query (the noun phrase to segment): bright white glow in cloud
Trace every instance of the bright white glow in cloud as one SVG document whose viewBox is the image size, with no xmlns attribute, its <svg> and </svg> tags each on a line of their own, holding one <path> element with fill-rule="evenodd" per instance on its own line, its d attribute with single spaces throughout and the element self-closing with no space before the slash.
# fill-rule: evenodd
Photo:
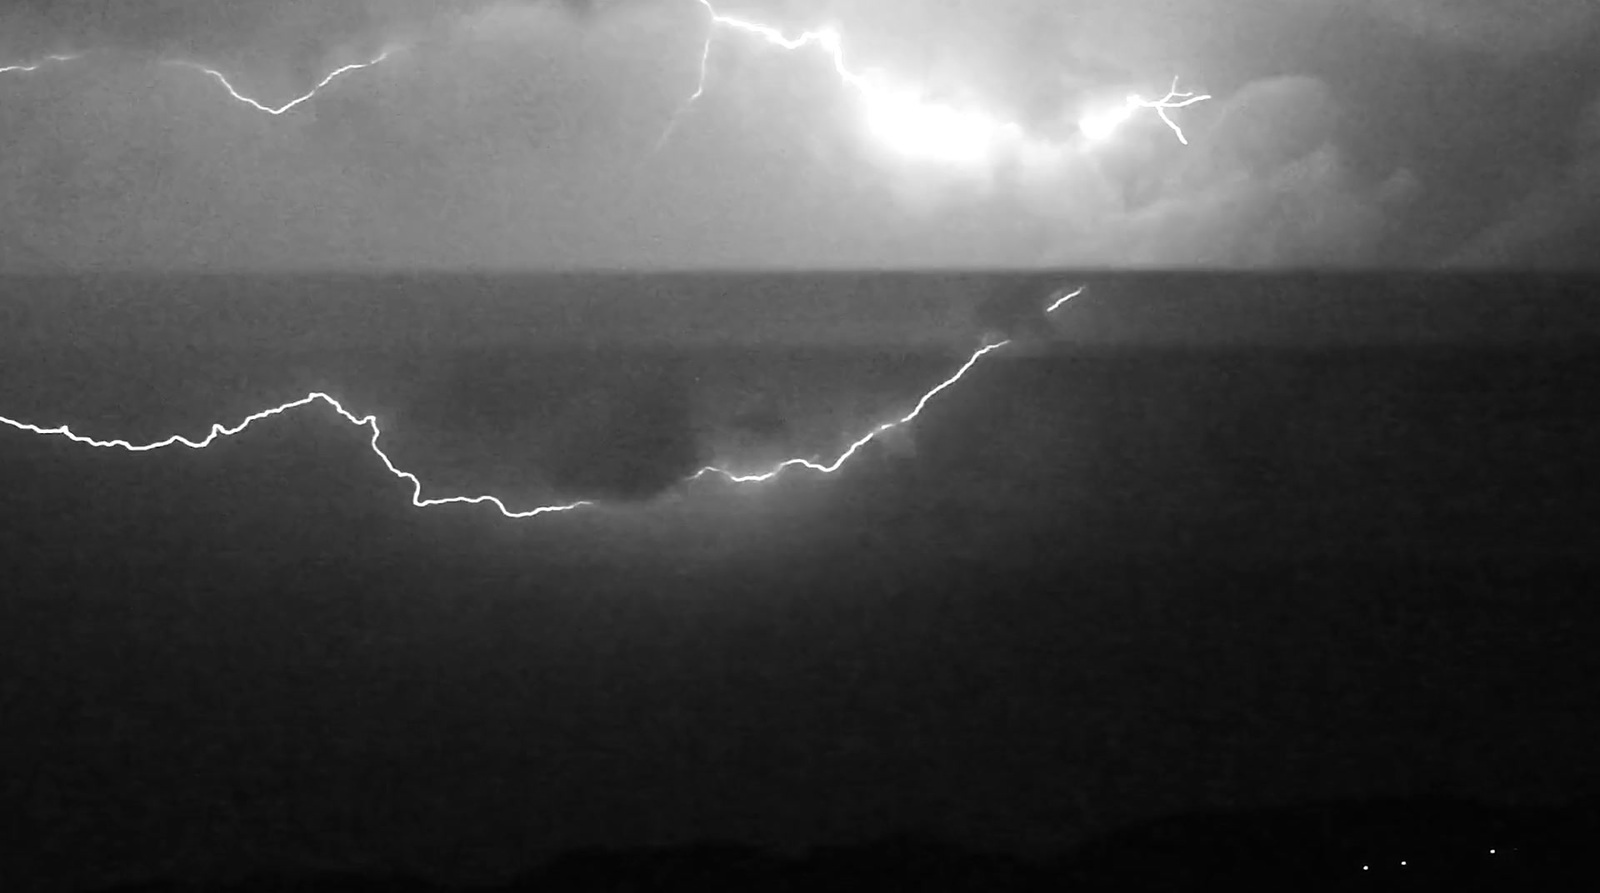
<svg viewBox="0 0 1600 893">
<path fill-rule="evenodd" d="M 658 152 L 662 130 L 695 87 L 709 22 L 696 0 L 620 6 L 586 22 L 551 4 L 488 5 L 403 29 L 408 50 L 327 83 L 314 99 L 296 102 L 317 79 L 291 83 L 205 56 L 215 74 L 123 58 L 72 62 L 77 93 L 51 88 L 46 69 L 0 83 L 0 137 L 1 265 L 99 267 L 884 267 L 1168 264 L 1271 265 L 1288 258 L 1347 257 L 1373 237 L 1348 230 L 1387 207 L 1339 166 L 1305 167 L 1311 152 L 1334 152 L 1302 121 L 1322 103 L 1313 91 L 1262 104 L 1249 89 L 1181 112 L 1191 146 L 1152 111 L 1116 101 L 1130 85 L 1107 82 L 1103 99 L 1063 92 L 1056 104 L 1067 130 L 1045 139 L 984 106 L 1008 95 L 971 86 L 957 103 L 935 102 L 894 52 L 879 51 L 893 18 L 918 23 L 914 6 L 841 5 L 833 15 L 842 33 L 860 34 L 862 66 L 851 91 L 823 53 L 783 52 L 742 33 L 716 34 L 706 91 Z M 964 55 L 971 45 L 955 19 L 920 42 L 930 57 Z M 1310 134 L 1241 174 L 1235 143 L 1279 144 L 1277 131 Z M 320 73 L 372 59 L 372 40 L 352 40 Z M 1262 207 L 1310 209 L 1289 228 Z M 1308 197 L 1362 209 L 1329 215 Z M 1108 104 L 1074 112 L 1084 99 Z"/>
<path fill-rule="evenodd" d="M 893 151 L 912 159 L 922 158 L 959 164 L 978 165 L 991 162 L 1002 140 L 1020 137 L 1020 130 L 975 113 L 964 113 L 952 107 L 922 102 L 913 89 L 895 86 L 881 71 L 871 71 L 862 78 L 867 127 L 874 138 Z"/>
</svg>

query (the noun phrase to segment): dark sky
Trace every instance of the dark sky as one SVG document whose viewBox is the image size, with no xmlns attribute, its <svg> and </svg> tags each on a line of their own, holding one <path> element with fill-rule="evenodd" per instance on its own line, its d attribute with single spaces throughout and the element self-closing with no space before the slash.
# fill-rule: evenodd
<svg viewBox="0 0 1600 893">
<path fill-rule="evenodd" d="M 1048 129 L 1078 103 L 1160 91 L 1174 74 L 1217 98 L 1176 115 L 1194 138 L 1186 149 L 1148 115 L 1096 155 L 953 170 L 890 158 L 866 138 L 859 108 L 816 51 L 783 52 L 723 30 L 712 53 L 710 90 L 655 152 L 656 141 L 695 84 L 708 13 L 695 2 L 534 3 L 212 2 L 36 2 L 11 6 L 0 22 L 0 54 L 21 64 L 54 52 L 87 52 L 80 60 L 0 75 L 1 264 L 6 268 L 812 267 L 1080 265 L 1571 264 L 1594 216 L 1597 65 L 1593 4 L 1580 0 L 1529 3 L 1349 0 L 1069 2 L 754 4 L 728 10 L 795 29 L 838 21 L 853 65 L 880 68 L 948 96 Z M 303 92 L 325 72 L 391 46 L 407 47 L 374 69 L 353 73 L 293 112 L 273 118 L 233 102 L 214 79 L 161 61 L 195 60 L 226 72 L 242 92 L 277 105 Z M 1124 187 L 1145 171 L 1145 200 L 1128 207 Z"/>
<path fill-rule="evenodd" d="M 320 409 L 280 418 L 212 448 L 128 455 L 30 435 L 0 436 L 0 716 L 0 820 L 11 821 L 0 861 L 9 889 L 72 890 L 115 879 L 323 867 L 495 879 L 567 846 L 668 844 L 717 837 L 792 848 L 920 829 L 979 846 L 1046 852 L 1141 817 L 1323 798 L 1442 792 L 1527 803 L 1592 791 L 1599 485 L 1588 468 L 1600 439 L 1592 398 L 1596 357 L 1531 338 L 1506 350 L 1375 348 L 1323 353 L 1263 349 L 1075 351 L 1050 362 L 997 360 L 932 406 L 901 453 L 871 451 L 837 479 L 795 479 L 740 491 L 686 487 L 653 504 L 511 523 L 480 507 L 413 508 L 357 431 Z M 272 396 L 321 385 L 384 420 L 387 449 L 436 493 L 495 492 L 516 505 L 632 467 L 682 475 L 692 427 L 660 393 L 684 381 L 708 404 L 747 388 L 835 410 L 814 420 L 834 441 L 949 373 L 948 359 L 870 351 L 770 351 L 731 356 L 455 346 L 447 339 L 417 348 L 253 351 L 191 344 L 109 352 L 59 343 L 43 357 L 0 353 L 0 402 L 13 415 L 141 441 L 241 417 Z M 1497 289 L 1485 316 L 1504 316 L 1559 295 Z M 1456 289 L 1403 288 L 1447 302 Z"/>
</svg>

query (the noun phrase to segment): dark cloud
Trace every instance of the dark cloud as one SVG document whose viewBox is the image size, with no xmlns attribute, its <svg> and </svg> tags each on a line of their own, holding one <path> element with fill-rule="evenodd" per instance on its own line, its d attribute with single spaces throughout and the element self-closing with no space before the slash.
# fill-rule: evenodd
<svg viewBox="0 0 1600 893">
<path fill-rule="evenodd" d="M 638 502 L 653 499 L 680 485 L 684 479 L 706 465 L 708 459 L 694 422 L 689 383 L 683 371 L 669 364 L 644 363 L 590 377 L 551 429 L 562 432 L 555 447 L 543 458 L 549 482 L 564 498 Z"/>
<path fill-rule="evenodd" d="M 1572 162 L 1548 173 L 1534 189 L 1513 204 L 1495 221 L 1458 248 L 1444 262 L 1446 266 L 1459 268 L 1519 266 L 1593 267 L 1593 237 L 1600 219 L 1600 97 L 1596 98 L 1574 124 Z"/>
<path fill-rule="evenodd" d="M 1590 0 L 1434 0 L 1356 0 L 1366 11 L 1431 40 L 1513 60 L 1541 54 L 1560 53 L 1582 48 L 1600 32 L 1600 7 Z"/>
<path fill-rule="evenodd" d="M 1333 141 L 1338 133 L 1342 107 L 1327 84 L 1309 76 L 1286 76 L 1252 81 L 1202 116 L 1203 128 L 1196 128 L 1197 151 L 1183 153 L 1169 182 L 1176 191 L 1202 190 L 1221 180 L 1240 175 L 1250 178 L 1266 177 Z"/>
</svg>

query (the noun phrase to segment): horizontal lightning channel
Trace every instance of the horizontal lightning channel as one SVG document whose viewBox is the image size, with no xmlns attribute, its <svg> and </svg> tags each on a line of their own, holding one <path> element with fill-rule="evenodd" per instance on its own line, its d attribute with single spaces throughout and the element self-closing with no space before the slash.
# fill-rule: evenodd
<svg viewBox="0 0 1600 893">
<path fill-rule="evenodd" d="M 0 74 L 17 72 L 22 73 L 34 72 L 39 70 L 47 64 L 52 63 L 61 63 L 75 60 L 81 57 L 80 54 L 55 54 L 44 57 L 38 61 L 31 63 L 22 63 L 0 66 Z"/>
<path fill-rule="evenodd" d="M 367 61 L 343 65 L 327 73 L 311 89 L 279 106 L 273 106 L 241 92 L 224 73 L 217 69 L 191 60 L 173 59 L 161 60 L 160 64 L 200 72 L 218 83 L 235 101 L 272 116 L 280 116 L 314 98 L 331 84 L 348 74 L 378 65 L 406 47 L 392 45 Z M 0 66 L 0 74 L 36 72 L 50 63 L 63 63 L 80 59 L 84 54 L 54 54 L 30 63 L 22 63 Z"/>
<path fill-rule="evenodd" d="M 75 433 L 66 425 L 47 428 L 0 416 L 0 423 L 18 430 L 43 436 L 59 436 L 80 444 L 106 449 L 116 448 L 131 452 L 146 452 L 178 445 L 199 449 L 208 447 L 221 438 L 238 434 L 254 423 L 315 403 L 326 404 L 353 426 L 370 430 L 369 447 L 393 476 L 407 482 L 412 488 L 411 504 L 419 508 L 451 504 L 486 504 L 494 506 L 507 519 L 521 519 L 545 514 L 566 512 L 600 504 L 592 500 L 579 500 L 567 503 L 545 505 L 521 511 L 512 510 L 499 498 L 491 495 L 424 498 L 422 482 L 416 475 L 398 468 L 378 444 L 382 433 L 375 415 L 356 416 L 333 397 L 323 392 L 312 392 L 300 399 L 252 414 L 233 427 L 213 424 L 209 433 L 199 441 L 178 435 L 146 444 L 134 444 L 126 440 L 98 440 Z M 687 478 L 686 483 L 714 474 L 734 483 L 751 483 L 769 480 L 789 468 L 800 466 L 826 475 L 835 472 L 864 446 L 884 432 L 913 421 L 934 397 L 957 382 L 984 356 L 1010 343 L 1002 341 L 980 348 L 953 374 L 923 395 L 913 410 L 898 420 L 882 424 L 850 445 L 834 462 L 826 465 L 803 459 L 788 460 L 761 474 L 740 474 L 716 467 L 706 467 Z"/>
</svg>

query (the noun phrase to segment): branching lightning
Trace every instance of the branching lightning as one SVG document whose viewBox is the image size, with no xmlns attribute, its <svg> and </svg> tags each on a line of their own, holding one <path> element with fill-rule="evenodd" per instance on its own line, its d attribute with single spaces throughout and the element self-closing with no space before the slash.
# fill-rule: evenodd
<svg viewBox="0 0 1600 893">
<path fill-rule="evenodd" d="M 1147 100 L 1137 95 L 1128 95 L 1121 105 L 1105 112 L 1087 114 L 1080 118 L 1078 123 L 1079 131 L 1088 139 L 1098 141 L 1110 137 L 1127 121 L 1140 110 L 1154 110 L 1158 116 L 1173 132 L 1180 143 L 1188 146 L 1188 141 L 1182 129 L 1168 114 L 1169 110 L 1180 109 L 1213 98 L 1209 95 L 1178 91 L 1178 78 L 1174 77 L 1166 95 L 1158 99 Z"/>
<path fill-rule="evenodd" d="M 857 92 L 865 105 L 869 130 L 886 145 L 904 154 L 948 161 L 973 161 L 986 159 L 1003 139 L 1021 139 L 1027 135 L 1022 125 L 977 112 L 925 100 L 919 91 L 895 83 L 878 69 L 857 70 L 846 64 L 842 34 L 834 27 L 823 27 L 790 37 L 772 26 L 720 13 L 709 0 L 696 0 L 710 15 L 710 28 L 703 42 L 696 88 L 677 110 L 657 143 L 657 148 L 664 144 L 679 120 L 706 91 L 711 50 L 718 27 L 757 37 L 770 45 L 792 51 L 815 45 L 829 60 L 840 81 Z M 1153 100 L 1130 94 L 1121 105 L 1107 111 L 1086 115 L 1078 121 L 1080 135 L 1091 141 L 1103 141 L 1140 110 L 1153 110 L 1185 146 L 1188 139 L 1167 112 L 1210 99 L 1209 95 L 1178 91 L 1176 77 L 1165 96 Z"/>
<path fill-rule="evenodd" d="M 843 35 L 833 26 L 805 31 L 792 38 L 773 26 L 721 13 L 709 0 L 695 0 L 710 15 L 710 26 L 702 45 L 695 89 L 678 108 L 656 143 L 657 150 L 666 143 L 680 120 L 706 92 L 712 46 L 719 28 L 754 36 L 769 45 L 792 51 L 814 46 L 827 57 L 841 83 L 855 91 L 865 106 L 868 129 L 881 143 L 907 156 L 950 162 L 971 162 L 987 159 L 1003 141 L 1027 138 L 1024 127 L 977 110 L 965 110 L 925 99 L 920 91 L 896 82 L 880 69 L 855 69 L 846 62 Z M 1140 110 L 1153 110 L 1184 145 L 1188 143 L 1183 131 L 1168 113 L 1211 98 L 1207 95 L 1179 91 L 1175 77 L 1166 95 L 1153 100 L 1130 94 L 1121 105 L 1080 117 L 1078 133 L 1089 142 L 1104 141 Z M 218 83 L 233 100 L 270 116 L 280 116 L 306 103 L 343 76 L 378 65 L 404 47 L 389 47 L 367 61 L 346 64 L 330 71 L 302 95 L 275 106 L 240 91 L 226 74 L 214 67 L 190 60 L 166 59 L 162 64 L 198 71 Z M 34 72 L 46 65 L 80 59 L 82 54 L 55 54 L 33 62 L 0 66 L 0 74 Z"/>
<path fill-rule="evenodd" d="M 513 510 L 498 497 L 490 495 L 423 498 L 423 483 L 416 475 L 398 468 L 378 444 L 382 433 L 375 415 L 357 416 L 333 397 L 323 392 L 311 392 L 302 398 L 254 413 L 232 427 L 214 423 L 205 438 L 194 440 L 178 434 L 143 445 L 120 439 L 99 440 L 73 432 L 69 426 L 45 427 L 0 416 L 0 423 L 17 430 L 38 435 L 63 437 L 73 442 L 102 449 L 120 449 L 130 452 L 147 452 L 179 445 L 198 450 L 211 446 L 220 439 L 238 434 L 253 424 L 316 403 L 324 403 L 350 424 L 370 431 L 369 446 L 390 474 L 410 485 L 412 505 L 419 508 L 452 504 L 489 504 L 507 519 L 522 519 L 545 514 L 562 513 L 600 504 L 590 499 L 544 505 L 524 510 Z M 934 397 L 960 380 L 986 355 L 1005 346 L 1008 342 L 1003 341 L 981 347 L 952 375 L 924 394 L 909 413 L 899 419 L 881 424 L 854 442 L 833 462 L 825 465 L 806 459 L 793 459 L 780 463 L 762 474 L 742 474 L 716 467 L 707 466 L 686 479 L 686 483 L 711 475 L 719 476 L 736 485 L 770 480 L 789 468 L 801 467 L 824 474 L 831 474 L 840 468 L 865 445 L 885 432 L 913 421 Z"/>
<path fill-rule="evenodd" d="M 272 116 L 279 116 L 314 98 L 326 87 L 346 74 L 375 66 L 386 60 L 400 48 L 390 47 L 367 61 L 347 64 L 331 71 L 305 93 L 275 108 L 240 92 L 220 70 L 185 60 L 166 60 L 164 64 L 196 70 L 217 81 L 233 99 Z"/>
<path fill-rule="evenodd" d="M 883 144 L 908 156 L 955 162 L 986 160 L 1005 141 L 1029 138 L 1023 126 L 976 110 L 964 110 L 925 99 L 922 92 L 896 83 L 879 69 L 856 69 L 847 64 L 842 34 L 832 26 L 806 31 L 792 38 L 772 26 L 720 13 L 709 0 L 695 0 L 710 14 L 710 27 L 701 48 L 697 86 L 674 115 L 656 145 L 664 144 L 681 118 L 707 93 L 712 44 L 720 28 L 738 32 L 791 52 L 813 46 L 827 58 L 841 83 L 855 92 L 865 108 L 868 129 Z M 215 423 L 201 441 L 177 435 L 153 443 L 135 444 L 125 440 L 99 440 L 74 433 L 66 425 L 48 428 L 0 416 L 0 422 L 14 429 L 43 436 L 58 436 L 89 447 L 144 452 L 180 445 L 199 450 L 245 430 L 249 425 L 316 403 L 325 404 L 350 424 L 370 431 L 369 447 L 392 475 L 411 485 L 411 503 L 418 508 L 450 504 L 490 504 L 505 518 L 519 519 L 599 505 L 591 499 L 514 510 L 493 495 L 424 498 L 421 478 L 397 467 L 379 445 L 382 433 L 375 415 L 357 416 L 328 393 L 312 392 L 301 398 L 251 415 L 231 428 Z M 1012 343 L 1003 339 L 978 348 L 955 373 L 924 394 L 907 415 L 878 425 L 850 444 L 831 463 L 793 457 L 759 473 L 742 473 L 707 465 L 685 479 L 685 483 L 716 476 L 736 485 L 769 481 L 791 468 L 802 468 L 823 475 L 835 473 L 868 444 L 890 430 L 911 424 L 935 397 L 962 379 L 983 357 Z M 197 62 L 178 59 L 162 60 L 161 64 L 197 71 L 219 84 L 234 101 L 271 116 L 280 116 L 308 102 L 344 76 L 378 65 L 406 47 L 390 46 L 372 58 L 333 69 L 303 94 L 276 106 L 241 92 L 223 71 Z M 1078 119 L 1079 135 L 1090 142 L 1105 140 L 1140 110 L 1153 110 L 1185 145 L 1184 133 L 1167 113 L 1211 98 L 1178 90 L 1176 77 L 1166 95 L 1152 100 L 1130 95 L 1120 107 Z M 46 66 L 80 59 L 82 54 L 56 54 L 35 61 L 0 67 L 0 74 L 35 72 Z M 1050 302 L 1044 312 L 1051 313 L 1085 289 L 1079 288 Z"/>
</svg>

